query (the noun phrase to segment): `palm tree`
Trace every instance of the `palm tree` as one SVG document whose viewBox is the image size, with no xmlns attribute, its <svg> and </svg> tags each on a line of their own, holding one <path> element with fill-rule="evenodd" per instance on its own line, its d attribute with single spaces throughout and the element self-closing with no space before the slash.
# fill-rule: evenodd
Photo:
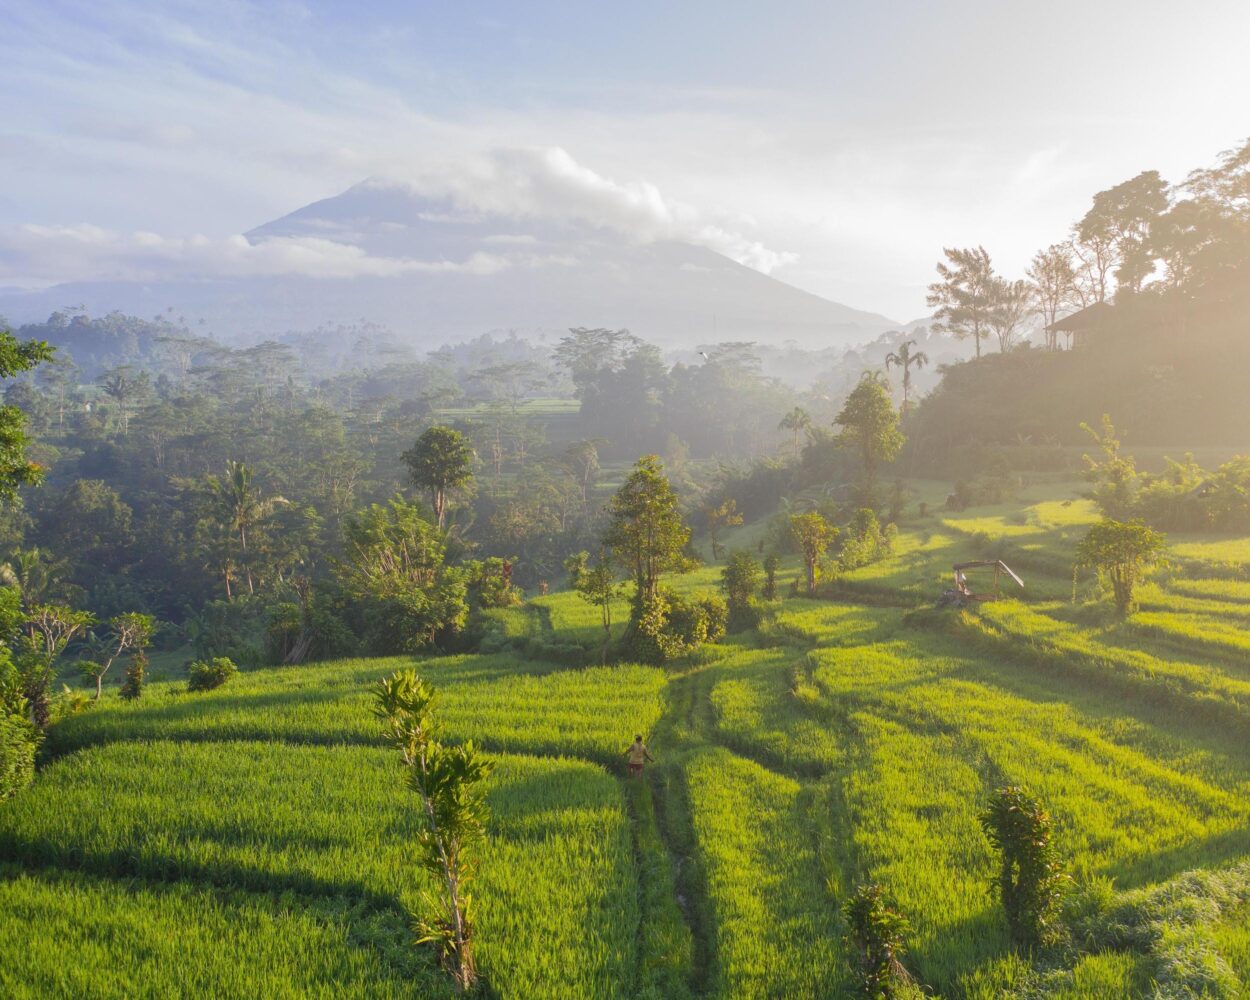
<svg viewBox="0 0 1250 1000">
<path fill-rule="evenodd" d="M 280 496 L 265 498 L 252 486 L 252 471 L 245 463 L 229 460 L 227 464 L 225 479 L 214 476 L 207 477 L 207 484 L 221 523 L 239 538 L 242 566 L 249 594 L 255 593 L 248 546 L 248 532 L 271 515 L 276 505 L 289 502 Z"/>
<path fill-rule="evenodd" d="M 784 416 L 778 425 L 778 429 L 793 431 L 793 445 L 796 456 L 799 452 L 799 436 L 801 432 L 809 428 L 812 423 L 810 415 L 801 407 L 796 406 Z"/>
<path fill-rule="evenodd" d="M 887 371 L 892 367 L 900 367 L 903 373 L 902 380 L 903 395 L 902 412 L 906 413 L 909 407 L 910 384 L 911 378 L 910 370 L 913 365 L 918 368 L 922 367 L 930 361 L 923 351 L 911 351 L 916 342 L 913 340 L 902 343 L 896 351 L 886 354 L 885 365 Z"/>
</svg>

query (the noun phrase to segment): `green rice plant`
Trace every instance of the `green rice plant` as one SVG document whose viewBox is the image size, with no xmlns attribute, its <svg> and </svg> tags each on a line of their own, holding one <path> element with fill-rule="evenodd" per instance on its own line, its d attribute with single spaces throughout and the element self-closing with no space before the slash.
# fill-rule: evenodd
<svg viewBox="0 0 1250 1000">
<path fill-rule="evenodd" d="M 287 1000 L 346 998 L 350 1000 L 397 1000 L 417 995 L 432 999 L 452 994 L 427 965 L 411 961 L 404 930 L 348 901 L 210 888 L 192 883 L 114 879 L 48 870 L 26 871 L 10 867 L 0 871 L 0 992 L 12 1000 L 46 1000 L 53 997 L 128 1000 L 133 998 L 196 997 L 248 1000 L 261 996 Z"/>
<path fill-rule="evenodd" d="M 122 743 L 86 750 L 49 766 L 35 785 L 0 809 L 0 854 L 29 866 L 61 866 L 99 875 L 193 881 L 204 885 L 352 900 L 403 929 L 406 910 L 418 906 L 426 884 L 412 882 L 405 845 L 420 832 L 408 803 L 394 793 L 402 777 L 389 751 L 364 747 L 311 747 L 239 742 L 185 744 Z M 506 996 L 542 996 L 556 967 L 569 996 L 591 998 L 631 995 L 639 911 L 636 870 L 618 783 L 591 764 L 566 760 L 501 756 L 486 796 L 493 819 L 478 878 L 479 966 L 491 987 Z"/>
<path fill-rule="evenodd" d="M 700 751 L 684 763 L 682 777 L 687 791 L 696 857 L 707 886 L 714 959 L 708 991 L 711 996 L 730 998 L 840 996 L 844 963 L 838 939 L 836 904 L 825 895 L 812 841 L 808 798 L 799 784 L 720 748 Z"/>
<path fill-rule="evenodd" d="M 439 690 L 441 715 L 449 741 L 475 740 L 492 750 L 579 755 L 615 764 L 622 734 L 651 728 L 663 710 L 664 674 L 656 668 L 632 666 L 562 670 L 551 664 L 529 662 L 506 655 L 333 661 L 315 665 L 261 669 L 244 673 L 224 688 L 192 697 L 178 694 L 179 684 L 150 682 L 140 703 L 106 697 L 97 708 L 55 726 L 48 745 L 54 754 L 117 739 L 252 740 L 279 739 L 302 743 L 347 743 L 381 745 L 382 739 L 371 710 L 368 686 L 400 667 L 416 664 Z"/>
</svg>

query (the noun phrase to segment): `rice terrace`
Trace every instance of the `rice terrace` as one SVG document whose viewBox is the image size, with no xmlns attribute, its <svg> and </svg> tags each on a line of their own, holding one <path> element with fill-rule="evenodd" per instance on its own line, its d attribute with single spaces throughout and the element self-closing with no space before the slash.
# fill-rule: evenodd
<svg viewBox="0 0 1250 1000">
<path fill-rule="evenodd" d="M 1180 15 L 1158 0 L 1058 0 L 1041 9 L 950 0 L 779 4 L 394 4 L 10 0 L 0 18 L 0 676 L 0 1000 L 1250 1000 L 1250 140 L 1238 97 L 1250 93 L 1250 4 L 1207 0 Z"/>
</svg>

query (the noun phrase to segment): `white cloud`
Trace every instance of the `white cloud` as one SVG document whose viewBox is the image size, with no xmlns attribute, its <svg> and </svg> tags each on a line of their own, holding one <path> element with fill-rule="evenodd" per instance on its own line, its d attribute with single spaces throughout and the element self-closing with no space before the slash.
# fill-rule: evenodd
<svg viewBox="0 0 1250 1000">
<path fill-rule="evenodd" d="M 251 244 L 242 234 L 215 240 L 199 235 L 186 239 L 170 238 L 149 232 L 118 233 L 87 224 L 75 226 L 49 226 L 29 225 L 0 229 L 0 282 L 29 286 L 68 281 L 115 280 L 140 281 L 164 278 L 202 279 L 291 275 L 337 280 L 364 276 L 391 277 L 416 273 L 489 275 L 513 266 L 513 259 L 480 251 L 462 261 L 440 260 L 430 261 L 370 255 L 357 246 L 316 237 L 273 238 Z"/>
<path fill-rule="evenodd" d="M 393 172 L 375 182 L 383 185 L 401 183 L 420 195 L 449 201 L 463 212 L 479 216 L 537 220 L 556 224 L 574 222 L 617 232 L 641 243 L 670 238 L 700 244 L 767 274 L 777 267 L 797 260 L 797 253 L 773 250 L 737 229 L 737 225 L 747 221 L 741 216 L 722 218 L 681 201 L 665 197 L 656 185 L 645 180 L 616 181 L 578 162 L 561 147 L 524 147 L 498 149 L 405 174 Z M 496 242 L 512 237 L 489 237 Z"/>
</svg>

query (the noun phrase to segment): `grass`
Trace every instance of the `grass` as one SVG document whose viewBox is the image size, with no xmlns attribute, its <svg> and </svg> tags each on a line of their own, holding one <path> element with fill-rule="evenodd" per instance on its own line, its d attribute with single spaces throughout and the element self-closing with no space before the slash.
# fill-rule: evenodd
<svg viewBox="0 0 1250 1000">
<path fill-rule="evenodd" d="M 114 696 L 55 727 L 37 783 L 0 808 L 0 970 L 0 993 L 35 996 L 177 995 L 442 996 L 447 984 L 407 935 L 405 907 L 419 904 L 422 882 L 409 863 L 415 820 L 369 710 L 369 684 L 414 661 L 438 691 L 447 738 L 479 740 L 500 763 L 487 792 L 493 814 L 478 887 L 481 964 L 494 997 L 752 998 L 849 995 L 840 906 L 857 883 L 877 880 L 912 923 L 905 962 L 921 982 L 948 1000 L 1043 996 L 1068 1000 L 1159 996 L 1246 995 L 1250 961 L 1242 862 L 1250 856 L 1250 611 L 1242 540 L 1180 539 L 1172 566 L 1141 591 L 1141 612 L 1122 622 L 1086 578 L 1072 601 L 1071 549 L 1096 514 L 1068 482 L 1029 487 L 1028 502 L 918 518 L 902 525 L 893 556 L 838 579 L 833 600 L 783 596 L 766 626 L 669 667 L 596 666 L 602 632 L 597 609 L 565 590 L 491 616 L 493 654 L 357 661 L 249 671 L 214 693 L 191 696 L 177 680 L 153 683 L 133 706 Z M 989 791 L 1009 781 L 1027 784 L 1054 815 L 1059 849 L 1077 880 L 1106 886 L 1100 927 L 1138 913 L 1135 936 L 1036 961 L 1011 949 L 991 885 L 995 860 L 977 819 Z M 1021 597 L 951 612 L 932 609 L 956 561 L 998 555 L 1026 578 Z M 646 732 L 657 761 L 642 781 L 623 778 L 620 753 L 634 731 Z M 717 589 L 720 566 L 708 565 L 669 582 L 683 593 Z M 759 522 L 731 533 L 729 545 L 756 544 Z M 779 576 L 782 595 L 799 570 L 791 556 Z M 75 948 L 83 962 L 56 962 L 60 947 Z"/>
</svg>

